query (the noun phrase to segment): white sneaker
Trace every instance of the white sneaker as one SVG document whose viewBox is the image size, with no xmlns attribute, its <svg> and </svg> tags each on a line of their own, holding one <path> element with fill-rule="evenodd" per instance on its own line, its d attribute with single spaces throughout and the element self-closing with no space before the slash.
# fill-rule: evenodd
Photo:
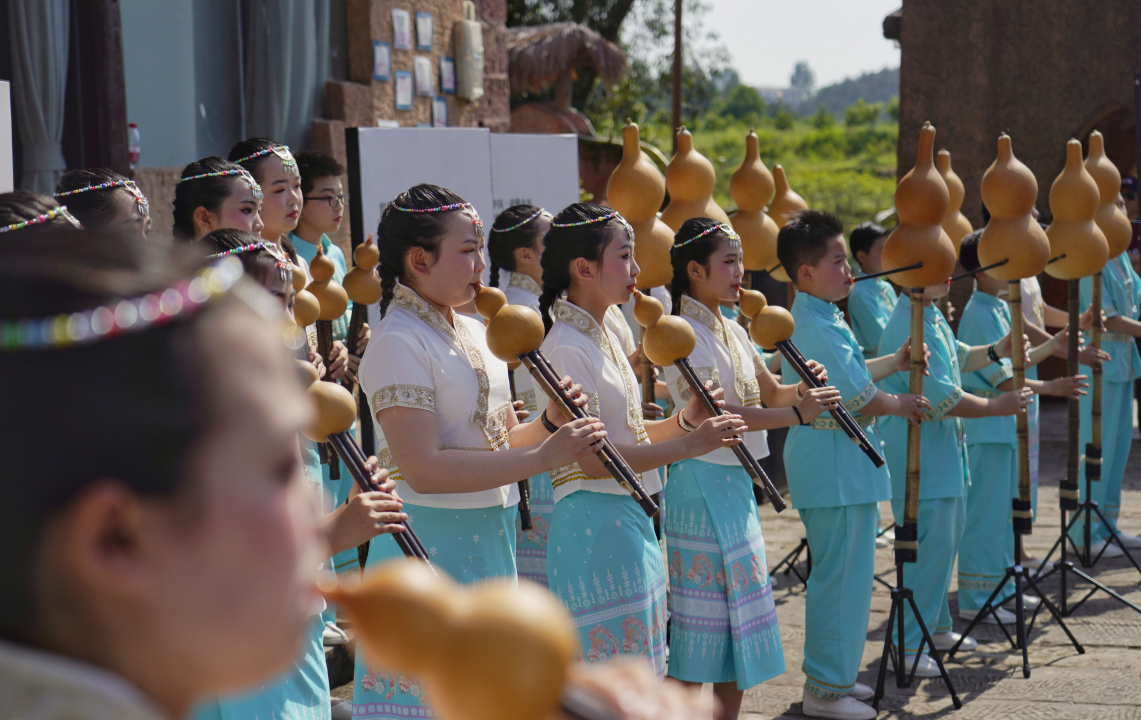
<svg viewBox="0 0 1141 720">
<path fill-rule="evenodd" d="M 1036 579 L 1040 575 L 1045 575 L 1054 571 L 1055 567 L 1055 563 L 1049 560 L 1039 561 L 1037 559 L 1033 559 L 1028 563 L 1028 567 L 1032 570 L 1032 574 Z"/>
<path fill-rule="evenodd" d="M 803 706 L 802 711 L 805 716 L 841 720 L 875 720 L 877 713 L 873 708 L 848 695 L 835 700 L 825 700 L 817 697 L 806 691 L 803 696 Z"/>
<path fill-rule="evenodd" d="M 1016 617 L 1013 612 L 998 606 L 994 611 L 1005 626 L 1016 622 Z M 979 611 L 964 610 L 960 610 L 959 613 L 960 618 L 970 621 L 975 619 Z M 998 624 L 993 614 L 989 612 L 980 621 L 980 623 L 993 625 Z"/>
<path fill-rule="evenodd" d="M 880 549 L 889 547 L 891 541 L 884 535 L 876 537 L 875 542 L 875 546 Z"/>
<path fill-rule="evenodd" d="M 338 702 L 336 698 L 331 701 L 336 704 L 331 705 L 331 720 L 352 720 L 352 702 L 347 701 L 343 701 Z"/>
<path fill-rule="evenodd" d="M 938 665 L 934 659 L 930 657 L 927 653 L 923 653 L 920 657 L 915 673 L 915 677 L 922 678 L 928 678 L 941 677 Z M 907 653 L 905 657 L 904 673 L 910 674 L 912 666 L 915 662 L 915 654 Z M 887 669 L 892 670 L 890 662 Z"/>
<path fill-rule="evenodd" d="M 323 633 L 323 646 L 328 647 L 333 646 L 344 645 L 348 640 L 347 634 L 334 623 L 331 621 L 326 621 Z"/>
<path fill-rule="evenodd" d="M 874 689 L 871 687 L 855 681 L 853 689 L 848 694 L 848 696 L 864 702 L 874 699 Z"/>
<path fill-rule="evenodd" d="M 959 651 L 972 651 L 978 648 L 978 642 L 973 638 L 968 636 L 964 638 L 961 634 L 951 631 L 933 634 L 932 637 L 936 649 L 940 651 L 948 651 L 962 638 L 962 642 L 959 647 Z"/>
<path fill-rule="evenodd" d="M 1109 540 L 1104 540 L 1091 545 L 1091 551 L 1093 558 L 1101 554 L 1104 547 L 1105 550 L 1101 557 L 1108 558 L 1118 558 L 1124 556 L 1124 551 L 1115 544 L 1107 544 Z"/>
<path fill-rule="evenodd" d="M 1120 532 L 1116 533 L 1121 543 L 1125 548 L 1134 549 L 1141 549 L 1141 537 L 1135 536 Z"/>
</svg>

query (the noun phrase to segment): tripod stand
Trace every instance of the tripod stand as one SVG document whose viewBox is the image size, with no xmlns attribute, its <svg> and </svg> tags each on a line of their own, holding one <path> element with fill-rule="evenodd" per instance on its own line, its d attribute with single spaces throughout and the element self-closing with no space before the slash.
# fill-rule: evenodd
<svg viewBox="0 0 1141 720">
<path fill-rule="evenodd" d="M 770 570 L 770 578 L 776 575 L 782 566 L 787 566 L 784 572 L 785 577 L 791 572 L 805 585 L 812 570 L 812 557 L 811 550 L 808 544 L 806 535 L 802 537 L 798 545 L 787 555 Z M 803 576 L 796 566 L 802 552 L 806 552 L 806 568 Z"/>
</svg>

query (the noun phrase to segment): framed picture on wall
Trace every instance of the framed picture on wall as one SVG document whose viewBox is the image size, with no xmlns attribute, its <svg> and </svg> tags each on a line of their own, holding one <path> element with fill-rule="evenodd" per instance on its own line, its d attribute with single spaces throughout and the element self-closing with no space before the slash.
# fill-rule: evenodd
<svg viewBox="0 0 1141 720">
<path fill-rule="evenodd" d="M 391 78 L 391 54 L 390 43 L 374 39 L 373 44 L 373 80 L 380 81 L 389 81 Z"/>
<path fill-rule="evenodd" d="M 446 96 L 434 96 L 432 103 L 432 127 L 448 127 L 448 105 Z"/>
<path fill-rule="evenodd" d="M 413 82 L 412 73 L 407 71 L 395 71 L 395 87 L 394 89 L 396 110 L 401 111 L 411 110 L 413 101 Z"/>
<path fill-rule="evenodd" d="M 433 47 L 433 17 L 431 13 L 425 12 L 416 12 L 416 19 L 417 43 L 417 50 L 422 51 L 431 51 Z"/>
<path fill-rule="evenodd" d="M 416 56 L 414 59 L 414 64 L 415 86 L 417 95 L 430 97 L 435 95 L 433 73 L 430 60 L 427 56 Z"/>
<path fill-rule="evenodd" d="M 412 41 L 411 18 L 408 10 L 396 9 L 392 9 L 393 27 L 393 49 L 398 50 L 412 50 Z"/>
<path fill-rule="evenodd" d="M 452 57 L 440 56 L 440 76 L 441 92 L 447 94 L 455 94 L 456 90 L 456 85 L 455 62 Z"/>
</svg>

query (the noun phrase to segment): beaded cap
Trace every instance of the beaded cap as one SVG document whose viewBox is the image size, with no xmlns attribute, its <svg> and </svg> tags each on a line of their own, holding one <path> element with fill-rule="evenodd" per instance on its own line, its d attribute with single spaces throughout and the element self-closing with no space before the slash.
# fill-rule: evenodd
<svg viewBox="0 0 1141 720">
<path fill-rule="evenodd" d="M 57 199 L 63 197 L 89 191 L 112 189 L 118 187 L 123 187 L 134 196 L 140 214 L 144 216 L 149 216 L 149 201 L 132 180 L 126 180 L 122 181 L 110 181 L 94 185 L 54 194 Z"/>
<path fill-rule="evenodd" d="M 61 205 L 45 213 L 25 221 L 9 225 L 5 227 L 0 227 L 0 234 L 22 229 L 33 225 L 45 223 L 59 216 L 62 216 L 66 219 L 77 229 L 82 229 L 82 224 L 73 216 L 68 211 L 65 205 Z"/>
<path fill-rule="evenodd" d="M 182 281 L 163 291 L 120 301 L 94 309 L 42 318 L 0 322 L 0 352 L 57 348 L 91 343 L 130 332 L 137 332 L 195 312 L 214 298 L 231 290 L 243 274 L 241 262 L 235 258 L 225 258 L 203 269 L 193 277 Z"/>
<path fill-rule="evenodd" d="M 490 232 L 509 232 L 525 225 L 535 219 L 547 212 L 541 208 L 540 209 L 522 221 L 508 228 L 500 228 L 492 227 Z"/>
<path fill-rule="evenodd" d="M 239 168 L 232 170 L 226 170 L 201 174 L 187 177 L 180 178 L 179 183 L 187 182 L 193 180 L 212 177 L 231 176 L 240 176 L 250 187 L 253 195 L 259 201 L 263 199 L 263 194 L 260 186 L 249 172 L 243 168 Z"/>
<path fill-rule="evenodd" d="M 288 146 L 280 145 L 261 150 L 233 162 L 239 164 L 272 153 L 276 155 L 282 160 L 284 172 L 288 174 L 297 174 L 299 170 L 295 159 L 291 153 Z"/>
<path fill-rule="evenodd" d="M 724 232 L 729 237 L 729 246 L 733 248 L 740 247 L 741 243 L 740 236 L 734 231 L 732 227 L 724 223 L 718 223 L 691 238 L 690 238 L 679 243 L 675 242 L 671 248 L 671 251 L 684 246 L 707 235 L 719 230 Z"/>
</svg>

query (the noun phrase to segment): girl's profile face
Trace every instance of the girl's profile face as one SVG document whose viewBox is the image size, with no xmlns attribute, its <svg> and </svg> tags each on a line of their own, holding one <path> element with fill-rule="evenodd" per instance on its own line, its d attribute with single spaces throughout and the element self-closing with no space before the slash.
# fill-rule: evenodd
<svg viewBox="0 0 1141 720">
<path fill-rule="evenodd" d="M 106 229 L 112 233 L 138 237 L 145 239 L 151 228 L 151 221 L 149 215 L 143 215 L 139 210 L 138 203 L 133 195 L 127 191 L 120 188 L 113 191 L 112 196 L 115 209 L 115 213 Z"/>
<path fill-rule="evenodd" d="M 470 216 L 462 212 L 454 211 L 449 213 L 447 232 L 441 240 L 434 258 L 423 252 L 424 260 L 428 265 L 427 272 L 413 276 L 412 281 L 420 294 L 440 307 L 452 308 L 462 306 L 473 300 L 482 282 L 482 275 L 486 265 L 484 254 L 485 241 L 478 232 Z"/>
<path fill-rule="evenodd" d="M 282 159 L 272 152 L 258 167 L 260 177 L 259 181 L 264 193 L 261 215 L 264 226 L 261 233 L 264 238 L 275 241 L 282 235 L 288 234 L 296 228 L 302 205 L 300 173 L 286 173 Z"/>
<path fill-rule="evenodd" d="M 293 287 L 292 278 L 289 274 L 283 281 L 279 273 L 273 273 L 263 285 L 269 293 L 281 302 L 283 309 L 291 320 L 293 317 L 293 309 L 295 304 L 296 292 Z"/>
<path fill-rule="evenodd" d="M 622 227 L 610 229 L 612 239 L 605 247 L 600 258 L 596 263 L 598 274 L 595 287 L 607 305 L 623 304 L 629 301 L 635 289 L 635 282 L 640 270 L 634 257 L 633 244 L 626 231 Z"/>
<path fill-rule="evenodd" d="M 697 270 L 696 274 L 690 273 L 690 286 L 696 288 L 704 285 L 705 292 L 720 301 L 739 301 L 743 272 L 743 252 L 741 247 L 732 247 L 727 237 L 721 234 L 704 267 L 692 260 L 689 267 Z"/>
</svg>

